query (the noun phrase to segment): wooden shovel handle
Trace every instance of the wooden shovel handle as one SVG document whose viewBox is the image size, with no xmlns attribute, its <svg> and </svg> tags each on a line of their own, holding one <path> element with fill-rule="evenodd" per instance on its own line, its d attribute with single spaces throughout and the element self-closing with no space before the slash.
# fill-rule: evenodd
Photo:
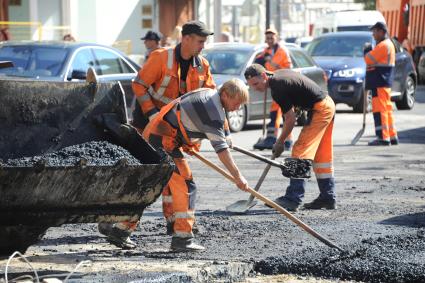
<svg viewBox="0 0 425 283">
<path fill-rule="evenodd" d="M 266 197 L 249 187 L 248 187 L 247 191 L 254 196 L 275 209 L 285 216 L 294 223 L 316 238 L 324 243 L 329 246 L 337 249 L 341 251 L 345 251 L 338 246 L 322 236 L 306 224 L 290 213 L 285 209 Z M 236 184 L 235 179 L 227 172 L 201 155 L 197 152 L 193 152 L 194 157 L 195 156 L 204 163 L 215 170 L 226 178 L 232 182 Z"/>
</svg>

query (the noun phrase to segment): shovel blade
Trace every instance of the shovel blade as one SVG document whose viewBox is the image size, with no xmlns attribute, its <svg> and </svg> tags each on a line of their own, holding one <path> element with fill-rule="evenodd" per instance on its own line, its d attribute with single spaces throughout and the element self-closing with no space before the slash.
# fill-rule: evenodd
<svg viewBox="0 0 425 283">
<path fill-rule="evenodd" d="M 351 145 L 355 145 L 357 143 L 364 133 L 365 129 L 363 127 L 356 135 L 352 140 L 351 143 Z"/>
<path fill-rule="evenodd" d="M 257 201 L 253 200 L 252 201 L 246 200 L 240 200 L 226 207 L 226 209 L 228 212 L 237 213 L 243 214 L 244 213 L 251 208 L 257 204 Z"/>
</svg>

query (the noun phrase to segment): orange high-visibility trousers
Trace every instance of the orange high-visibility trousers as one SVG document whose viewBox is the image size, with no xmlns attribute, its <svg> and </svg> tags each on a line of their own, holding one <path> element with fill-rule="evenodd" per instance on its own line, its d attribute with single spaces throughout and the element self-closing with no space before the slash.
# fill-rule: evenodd
<svg viewBox="0 0 425 283">
<path fill-rule="evenodd" d="M 174 160 L 176 167 L 167 185 L 163 191 L 163 210 L 164 216 L 168 222 L 173 223 L 173 237 L 189 238 L 193 237 L 192 229 L 195 219 L 195 208 L 196 186 L 193 180 L 192 173 L 187 161 L 183 156 L 180 145 L 177 141 L 177 129 L 173 128 L 170 124 L 162 119 L 162 117 L 157 117 L 148 124 L 143 133 L 144 139 L 155 148 L 163 148 Z M 160 116 L 163 112 L 161 110 Z"/>
<path fill-rule="evenodd" d="M 150 121 L 144 130 L 142 135 L 145 140 L 155 148 L 162 148 L 172 157 L 176 166 L 168 183 L 163 191 L 163 213 L 167 221 L 173 223 L 173 237 L 189 238 L 193 237 L 192 229 L 195 219 L 195 208 L 196 186 L 193 180 L 191 171 L 185 158 L 181 150 L 181 145 L 177 140 L 177 129 L 174 128 L 167 122 L 163 118 L 175 104 L 167 104 L 161 111 L 152 121 Z M 138 227 L 138 219 L 132 219 L 132 220 L 121 222 L 114 225 L 118 228 L 132 232 Z"/>
<path fill-rule="evenodd" d="M 333 141 L 332 136 L 335 112 L 335 105 L 332 99 L 327 95 L 323 100 L 314 104 L 312 111 L 312 118 L 310 124 L 303 127 L 298 139 L 295 143 L 292 150 L 292 157 L 300 159 L 309 159 L 313 160 L 313 168 L 317 179 L 324 179 L 333 177 Z"/>
<path fill-rule="evenodd" d="M 375 133 L 378 138 L 389 142 L 391 140 L 398 140 L 397 133 L 394 123 L 393 111 L 391 99 L 391 88 L 385 87 L 380 87 L 371 90 L 372 96 L 372 110 L 374 119 L 375 129 Z"/>
</svg>

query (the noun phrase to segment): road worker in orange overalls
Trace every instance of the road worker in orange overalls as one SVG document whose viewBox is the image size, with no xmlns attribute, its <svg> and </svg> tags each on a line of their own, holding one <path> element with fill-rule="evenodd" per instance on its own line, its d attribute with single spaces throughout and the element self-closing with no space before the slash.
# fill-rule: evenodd
<svg viewBox="0 0 425 283">
<path fill-rule="evenodd" d="M 208 36 L 214 34 L 208 30 L 205 24 L 199 21 L 191 21 L 182 26 L 182 41 L 174 47 L 158 49 L 152 52 L 134 80 L 132 87 L 137 101 L 135 109 L 133 113 L 133 125 L 142 133 L 147 124 L 157 115 L 163 107 L 175 99 L 186 93 L 199 88 L 215 88 L 215 84 L 212 77 L 208 61 L 200 55 Z M 123 222 L 114 224 L 108 223 L 101 223 L 99 226 L 99 232 L 108 236 L 108 241 L 122 248 L 130 249 L 137 247 L 130 239 L 130 234 L 138 227 L 138 219 L 136 220 Z M 167 233 L 172 235 L 173 231 L 174 220 L 173 211 L 173 200 L 169 186 L 166 186 L 163 191 L 163 212 L 167 222 Z"/>
<path fill-rule="evenodd" d="M 292 64 L 289 52 L 284 46 L 279 45 L 278 40 L 278 34 L 276 30 L 272 28 L 266 29 L 265 35 L 267 46 L 262 53 L 257 56 L 255 62 L 264 66 L 266 70 L 272 72 L 281 69 L 288 69 L 292 67 Z M 282 113 L 280 107 L 276 102 L 272 101 L 270 108 L 270 121 L 267 126 L 267 134 L 265 139 L 258 142 L 254 145 L 254 149 L 272 149 L 274 142 L 275 144 L 282 119 Z M 286 150 L 290 150 L 293 143 L 292 132 L 290 134 L 285 142 Z"/>
<path fill-rule="evenodd" d="M 229 150 L 231 141 L 225 133 L 225 111 L 234 111 L 247 102 L 249 98 L 247 88 L 244 82 L 238 79 L 233 79 L 223 84 L 219 91 L 207 88 L 203 88 L 190 92 L 162 107 L 159 113 L 148 123 L 143 132 L 143 138 L 155 148 L 165 150 L 173 159 L 176 166 L 167 186 L 171 193 L 172 203 L 173 231 L 171 245 L 171 250 L 179 252 L 183 251 L 188 252 L 204 250 L 204 247 L 194 242 L 194 236 L 192 229 L 195 219 L 195 211 L 196 187 L 187 161 L 184 157 L 183 152 L 199 151 L 199 144 L 201 139 L 208 139 L 221 161 L 236 181 L 237 187 L 243 190 L 247 190 L 248 185 L 246 180 L 242 175 L 233 160 Z M 120 234 L 120 227 L 115 227 L 114 234 L 118 236 L 126 234 Z"/>
<path fill-rule="evenodd" d="M 391 88 L 394 76 L 395 58 L 395 48 L 393 42 L 387 37 L 388 31 L 384 22 L 378 22 L 371 28 L 376 44 L 372 51 L 370 46 L 365 47 L 365 61 L 367 66 L 366 71 L 366 88 L 371 90 L 372 96 L 372 110 L 374 119 L 376 139 L 367 144 L 371 146 L 380 146 L 397 145 L 399 141 L 394 123 L 393 111 L 391 99 Z"/>
<path fill-rule="evenodd" d="M 290 70 L 279 70 L 273 73 L 268 72 L 260 64 L 254 64 L 245 70 L 245 77 L 250 87 L 258 91 L 264 91 L 270 87 L 272 97 L 282 110 L 285 120 L 281 133 L 273 147 L 273 156 L 278 157 L 284 152 L 284 141 L 290 133 L 295 125 L 297 109 L 309 111 L 309 119 L 303 127 L 299 136 L 293 147 L 291 155 L 293 163 L 298 167 L 302 167 L 303 171 L 309 172 L 312 165 L 316 176 L 320 192 L 319 196 L 313 201 L 303 206 L 308 209 L 336 209 L 335 183 L 333 173 L 333 145 L 332 138 L 335 110 L 335 104 L 328 94 L 324 91 L 313 81 L 300 73 Z M 290 211 L 296 211 L 301 204 L 304 196 L 306 183 L 305 179 L 299 179 L 292 176 L 286 176 L 291 178 L 285 195 L 276 199 L 275 202 Z"/>
<path fill-rule="evenodd" d="M 188 164 L 182 153 L 181 147 L 186 148 L 186 152 L 199 151 L 199 140 L 205 138 L 209 139 L 211 144 L 221 161 L 235 179 L 238 187 L 243 190 L 247 189 L 248 184 L 233 161 L 229 149 L 231 142 L 225 133 L 225 111 L 234 111 L 248 101 L 248 91 L 244 82 L 238 79 L 233 79 L 223 84 L 219 91 L 205 88 L 199 89 L 185 95 L 162 108 L 159 114 L 148 124 L 143 133 L 143 137 L 155 148 L 162 148 L 173 157 L 176 167 L 168 184 L 171 191 L 174 227 L 172 236 L 171 249 L 175 251 L 199 251 L 205 248 L 193 242 L 194 236 L 191 230 L 195 220 L 195 209 L 196 187 Z"/>
</svg>

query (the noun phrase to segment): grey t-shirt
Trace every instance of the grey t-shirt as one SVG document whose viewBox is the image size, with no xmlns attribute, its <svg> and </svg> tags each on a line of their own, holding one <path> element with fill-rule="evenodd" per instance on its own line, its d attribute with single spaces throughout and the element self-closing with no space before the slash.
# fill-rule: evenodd
<svg viewBox="0 0 425 283">
<path fill-rule="evenodd" d="M 217 153 L 228 148 L 226 141 L 227 132 L 224 128 L 225 118 L 225 111 L 221 103 L 219 94 L 217 90 L 203 88 L 191 92 L 182 96 L 181 101 L 178 107 L 177 105 L 166 115 L 165 119 L 175 127 L 178 128 L 178 125 L 176 113 L 177 108 L 180 107 L 181 115 L 181 121 L 190 139 L 209 139 L 212 146 Z"/>
</svg>

